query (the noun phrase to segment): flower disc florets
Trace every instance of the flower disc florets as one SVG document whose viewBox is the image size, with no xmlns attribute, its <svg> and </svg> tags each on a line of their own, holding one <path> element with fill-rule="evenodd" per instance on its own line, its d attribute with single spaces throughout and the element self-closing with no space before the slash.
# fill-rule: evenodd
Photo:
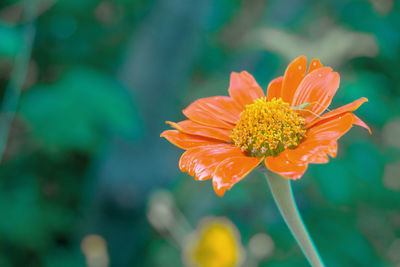
<svg viewBox="0 0 400 267">
<path fill-rule="evenodd" d="M 280 98 L 279 99 L 273 98 L 270 102 L 264 97 L 255 100 L 253 104 L 247 105 L 245 109 L 240 115 L 240 119 L 233 130 L 232 138 L 236 146 L 240 147 L 243 151 L 247 151 L 250 155 L 255 157 L 272 156 L 277 155 L 286 149 L 292 149 L 299 145 L 305 134 L 306 130 L 304 129 L 305 119 Z"/>
</svg>

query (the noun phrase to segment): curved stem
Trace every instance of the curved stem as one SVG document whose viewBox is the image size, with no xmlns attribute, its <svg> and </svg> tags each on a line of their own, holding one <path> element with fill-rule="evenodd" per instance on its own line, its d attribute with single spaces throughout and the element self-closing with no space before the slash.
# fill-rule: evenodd
<svg viewBox="0 0 400 267">
<path fill-rule="evenodd" d="M 269 184 L 272 194 L 281 214 L 301 249 L 303 253 L 306 257 L 311 266 L 324 266 L 324 265 L 314 244 L 302 220 L 293 196 L 292 190 L 291 188 L 290 179 L 274 176 L 271 177 L 266 175 L 267 180 Z"/>
</svg>

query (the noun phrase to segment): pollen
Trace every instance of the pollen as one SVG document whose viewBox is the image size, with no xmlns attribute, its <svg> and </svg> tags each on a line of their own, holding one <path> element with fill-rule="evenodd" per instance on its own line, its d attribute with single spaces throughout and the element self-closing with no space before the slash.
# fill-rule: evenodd
<svg viewBox="0 0 400 267">
<path fill-rule="evenodd" d="M 306 132 L 304 128 L 305 120 L 296 110 L 291 108 L 288 103 L 284 102 L 281 98 L 274 98 L 269 101 L 264 97 L 255 100 L 252 104 L 247 105 L 244 111 L 241 113 L 240 118 L 233 130 L 233 134 L 230 136 L 233 140 L 236 146 L 249 153 L 249 155 L 254 157 L 275 156 L 287 149 L 292 149 L 298 146 L 301 141 L 304 137 Z"/>
</svg>

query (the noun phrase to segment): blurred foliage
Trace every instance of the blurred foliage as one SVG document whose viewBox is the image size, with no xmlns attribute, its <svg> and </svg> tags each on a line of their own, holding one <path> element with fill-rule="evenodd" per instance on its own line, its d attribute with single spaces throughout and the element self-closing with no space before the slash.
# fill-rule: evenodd
<svg viewBox="0 0 400 267">
<path fill-rule="evenodd" d="M 11 27 L 4 23 L 0 22 L 0 34 L 1 38 L 0 51 L 0 55 L 4 57 L 11 57 L 19 52 L 23 44 L 23 40 L 18 30 L 12 27 Z"/>
<path fill-rule="evenodd" d="M 41 142 L 47 147 L 54 147 L 63 150 L 75 149 L 91 153 L 98 146 L 106 130 L 110 129 L 129 134 L 137 138 L 140 132 L 138 115 L 132 106 L 129 96 L 117 82 L 111 78 L 91 70 L 76 67 L 61 78 L 53 85 L 38 85 L 25 94 L 21 102 L 21 114 L 31 123 L 32 131 Z"/>
<path fill-rule="evenodd" d="M 193 229 L 204 216 L 225 216 L 233 222 L 240 232 L 244 249 L 249 251 L 252 238 L 258 233 L 267 233 L 273 242 L 274 250 L 258 262 L 259 266 L 307 266 L 305 259 L 278 213 L 262 175 L 255 172 L 238 184 L 221 199 L 214 194 L 210 182 L 198 182 L 177 170 L 181 151 L 159 138 L 165 120 L 179 121 L 184 118 L 180 110 L 199 97 L 227 94 L 230 72 L 245 70 L 253 74 L 264 89 L 272 78 L 283 74 L 288 61 L 301 54 L 320 58 L 325 65 L 331 66 L 341 74 L 341 86 L 332 104 L 331 109 L 365 96 L 370 100 L 355 113 L 372 127 L 372 136 L 357 126 L 339 141 L 339 155 L 328 164 L 311 166 L 302 179 L 293 183 L 295 195 L 305 222 L 327 266 L 396 266 L 400 264 L 400 142 L 396 133 L 400 133 L 400 6 L 395 0 L 339 0 L 335 1 L 299 0 L 221 0 L 217 1 L 159 0 L 155 1 L 135 0 L 3 0 L 0 4 L 0 100 L 3 100 L 16 57 L 24 46 L 23 27 L 32 18 L 36 28 L 36 36 L 16 117 L 13 121 L 0 173 L 0 266 L 89 266 L 88 253 L 81 251 L 81 242 L 88 234 L 96 234 L 105 240 L 111 266 L 182 266 L 181 251 L 164 232 L 157 232 L 150 225 L 145 215 L 149 194 L 157 188 L 165 188 L 172 192 L 178 210 Z M 24 6 L 32 3 L 38 5 L 35 18 L 24 17 Z M 255 264 L 250 256 L 244 266 Z"/>
</svg>

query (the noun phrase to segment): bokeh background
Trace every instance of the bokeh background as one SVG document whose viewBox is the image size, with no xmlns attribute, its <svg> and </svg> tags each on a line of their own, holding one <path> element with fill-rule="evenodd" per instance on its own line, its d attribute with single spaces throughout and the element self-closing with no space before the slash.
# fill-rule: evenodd
<svg viewBox="0 0 400 267">
<path fill-rule="evenodd" d="M 288 63 L 299 55 L 317 58 L 341 74 L 341 86 L 330 108 L 334 108 L 364 96 L 370 100 L 355 113 L 372 128 L 373 135 L 357 126 L 339 141 L 339 155 L 328 164 L 311 166 L 302 179 L 293 183 L 294 193 L 305 222 L 327 266 L 400 266 L 400 3 L 394 0 L 322 0 L 203 0 L 1 0 L 0 5 L 0 95 L 1 104 L 0 150 L 2 157 L 0 168 L 0 266 L 183 266 L 179 241 L 206 216 L 225 216 L 238 228 L 246 256 L 244 266 L 309 266 L 279 214 L 265 180 L 260 173 L 254 172 L 220 199 L 214 192 L 210 181 L 196 182 L 193 178 L 179 172 L 178 161 L 182 151 L 158 136 L 167 127 L 164 120 L 181 121 L 184 117 L 180 111 L 197 98 L 227 94 L 230 72 L 245 70 L 253 74 L 264 90 L 270 80 L 283 74 Z M 269 241 L 252 244 L 251 240 L 257 233 L 266 233 Z M 163 223 L 172 221 L 176 231 L 165 231 Z M 169 208 L 161 206 L 151 211 L 157 203 L 167 203 Z M 269 252 L 260 256 L 253 247 Z"/>
</svg>

